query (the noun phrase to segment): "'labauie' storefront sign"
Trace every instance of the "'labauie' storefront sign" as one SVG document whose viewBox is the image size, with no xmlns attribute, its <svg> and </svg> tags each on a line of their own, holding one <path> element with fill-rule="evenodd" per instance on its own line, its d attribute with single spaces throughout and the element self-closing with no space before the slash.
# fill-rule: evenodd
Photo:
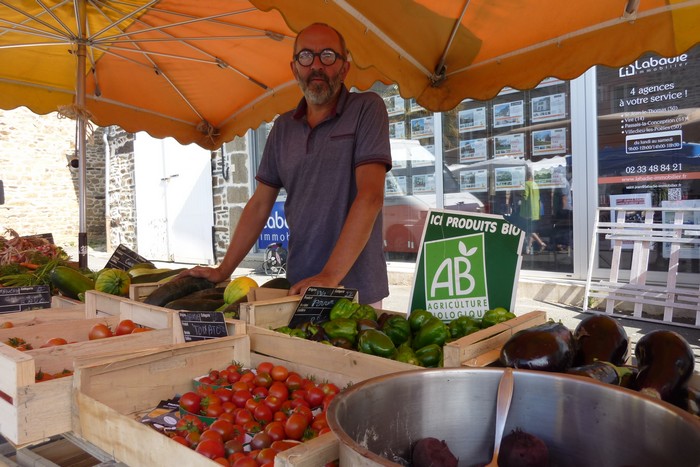
<svg viewBox="0 0 700 467">
<path fill-rule="evenodd" d="M 481 318 L 486 310 L 503 307 L 511 311 L 514 304 L 521 259 L 520 255 L 524 234 L 519 228 L 511 224 L 498 215 L 467 213 L 455 211 L 429 210 L 419 253 L 409 312 L 416 309 L 426 309 L 445 322 L 463 315 Z"/>
</svg>

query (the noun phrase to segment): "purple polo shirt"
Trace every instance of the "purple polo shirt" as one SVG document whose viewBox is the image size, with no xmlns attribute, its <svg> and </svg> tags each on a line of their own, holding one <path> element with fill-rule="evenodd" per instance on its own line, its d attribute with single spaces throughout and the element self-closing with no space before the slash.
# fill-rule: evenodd
<svg viewBox="0 0 700 467">
<path fill-rule="evenodd" d="M 322 270 L 338 238 L 356 193 L 355 168 L 365 163 L 381 163 L 391 170 L 391 158 L 387 111 L 382 99 L 375 92 L 351 93 L 343 86 L 334 114 L 311 130 L 306 119 L 306 102 L 303 98 L 297 108 L 277 118 L 268 138 L 256 178 L 260 182 L 276 188 L 284 188 L 287 193 L 285 212 L 290 231 L 287 277 L 292 284 L 318 273 Z M 358 289 L 360 303 L 373 303 L 388 296 L 388 280 L 382 240 L 382 218 L 381 213 L 377 218 L 368 242 L 355 264 L 340 284 L 346 287 Z"/>
</svg>

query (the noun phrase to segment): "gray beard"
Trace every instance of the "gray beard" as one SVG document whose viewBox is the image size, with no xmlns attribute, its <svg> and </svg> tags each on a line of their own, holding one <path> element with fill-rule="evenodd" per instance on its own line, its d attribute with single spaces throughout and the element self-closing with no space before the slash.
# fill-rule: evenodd
<svg viewBox="0 0 700 467">
<path fill-rule="evenodd" d="M 322 105 L 328 103 L 337 93 L 342 83 L 340 76 L 339 74 L 335 79 L 331 79 L 326 76 L 327 80 L 325 84 L 321 83 L 316 83 L 309 85 L 308 81 L 300 81 L 300 86 L 307 101 L 314 105 Z"/>
</svg>

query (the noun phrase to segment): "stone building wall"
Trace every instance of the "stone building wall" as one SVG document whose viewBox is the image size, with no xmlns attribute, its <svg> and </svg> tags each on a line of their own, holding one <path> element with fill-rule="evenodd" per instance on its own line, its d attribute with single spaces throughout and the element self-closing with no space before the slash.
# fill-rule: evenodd
<svg viewBox="0 0 700 467">
<path fill-rule="evenodd" d="M 134 135 L 126 132 L 119 127 L 113 126 L 106 129 L 106 138 L 109 149 L 107 153 L 108 167 L 105 177 L 108 178 L 106 208 L 107 236 L 107 251 L 113 251 L 121 244 L 137 252 L 137 221 L 135 197 L 135 169 L 134 146 Z"/>
<path fill-rule="evenodd" d="M 64 118 L 58 118 L 56 112 L 43 116 L 35 114 L 25 108 L 20 108 L 9 111 L 0 110 L 0 176 L 4 189 L 4 204 L 0 204 L 0 235 L 4 235 L 5 229 L 12 229 L 20 235 L 52 233 L 58 246 L 77 246 L 79 227 L 79 176 L 78 169 L 70 167 L 69 162 L 75 155 L 75 121 Z M 86 190 L 86 228 L 89 246 L 98 247 L 105 243 L 104 202 L 104 143 L 101 129 L 97 128 L 92 142 L 87 145 Z"/>
</svg>

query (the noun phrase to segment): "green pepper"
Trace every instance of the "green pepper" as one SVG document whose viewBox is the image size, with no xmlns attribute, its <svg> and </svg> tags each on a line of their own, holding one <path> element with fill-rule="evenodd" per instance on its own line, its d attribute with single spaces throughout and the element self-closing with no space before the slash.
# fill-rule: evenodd
<svg viewBox="0 0 700 467">
<path fill-rule="evenodd" d="M 440 346 L 444 345 L 449 336 L 449 330 L 447 325 L 438 318 L 433 316 L 423 325 L 413 337 L 412 346 L 416 350 L 430 344 L 436 344 Z"/>
<path fill-rule="evenodd" d="M 474 318 L 467 316 L 461 316 L 449 322 L 448 326 L 450 333 L 450 337 L 454 339 L 458 339 L 481 329 L 478 321 Z"/>
<path fill-rule="evenodd" d="M 409 341 L 411 337 L 411 329 L 408 320 L 399 315 L 392 315 L 385 319 L 383 326 L 381 330 L 390 337 L 393 343 L 398 346 Z"/>
<path fill-rule="evenodd" d="M 415 365 L 421 366 L 420 362 L 416 356 L 415 353 L 408 343 L 404 343 L 399 345 L 397 349 L 397 353 L 394 359 L 398 361 Z"/>
<path fill-rule="evenodd" d="M 332 338 L 329 342 L 332 346 L 337 347 L 338 347 L 349 350 L 354 350 L 354 343 L 348 339 L 343 337 L 337 337 L 336 338 Z"/>
<path fill-rule="evenodd" d="M 357 327 L 357 321 L 349 318 L 337 318 L 324 322 L 322 326 L 328 337 L 332 340 L 333 338 L 342 337 L 347 339 L 354 344 L 356 341 L 358 332 Z"/>
<path fill-rule="evenodd" d="M 358 350 L 361 352 L 372 355 L 388 358 L 393 358 L 397 352 L 395 345 L 387 335 L 380 331 L 375 329 L 369 329 L 360 333 L 358 340 Z"/>
<path fill-rule="evenodd" d="M 498 307 L 491 310 L 486 311 L 481 321 L 483 329 L 505 321 L 512 319 L 517 316 L 502 307 Z"/>
<path fill-rule="evenodd" d="M 292 329 L 289 335 L 293 337 L 299 337 L 297 338 L 307 339 L 307 334 L 304 330 L 300 329 Z"/>
<path fill-rule="evenodd" d="M 351 317 L 355 319 L 368 319 L 373 321 L 377 321 L 377 317 L 376 310 L 370 305 L 360 305 L 354 312 Z"/>
<path fill-rule="evenodd" d="M 412 332 L 415 333 L 431 318 L 435 315 L 425 310 L 417 309 L 412 311 L 408 318 L 408 319 Z"/>
<path fill-rule="evenodd" d="M 443 354 L 441 346 L 434 344 L 430 344 L 416 350 L 415 355 L 421 366 L 426 367 L 433 368 L 442 366 L 442 360 Z"/>
<path fill-rule="evenodd" d="M 351 318 L 355 312 L 360 306 L 358 303 L 353 302 L 346 298 L 342 298 L 336 302 L 330 311 L 330 319 L 333 320 L 339 318 Z"/>
<path fill-rule="evenodd" d="M 288 326 L 283 326 L 281 327 L 275 328 L 274 331 L 289 335 L 291 334 L 292 329 Z"/>
<path fill-rule="evenodd" d="M 358 319 L 357 322 L 358 332 L 361 332 L 367 329 L 378 329 L 378 325 L 377 322 L 370 319 Z"/>
</svg>

